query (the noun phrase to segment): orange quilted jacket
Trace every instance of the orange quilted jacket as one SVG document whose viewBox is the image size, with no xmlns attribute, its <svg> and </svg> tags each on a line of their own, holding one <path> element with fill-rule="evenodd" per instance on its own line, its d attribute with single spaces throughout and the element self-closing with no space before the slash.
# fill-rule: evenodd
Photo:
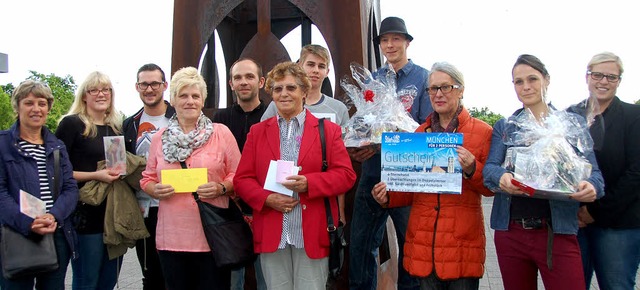
<svg viewBox="0 0 640 290">
<path fill-rule="evenodd" d="M 480 277 L 484 274 L 485 246 L 484 222 L 481 201 L 481 196 L 492 196 L 491 192 L 483 185 L 482 170 L 488 156 L 491 140 L 492 128 L 487 124 L 470 116 L 467 110 L 463 108 L 458 117 L 459 123 L 457 133 L 463 133 L 463 147 L 470 151 L 476 157 L 476 171 L 470 179 L 463 179 L 461 195 L 447 194 L 391 192 L 389 207 L 412 205 L 404 248 L 405 257 L 402 262 L 405 268 L 412 276 L 425 277 L 429 275 L 435 270 L 437 277 L 443 280 L 454 279 L 465 277 Z M 415 132 L 428 132 L 431 125 L 431 114 L 423 124 Z"/>
</svg>

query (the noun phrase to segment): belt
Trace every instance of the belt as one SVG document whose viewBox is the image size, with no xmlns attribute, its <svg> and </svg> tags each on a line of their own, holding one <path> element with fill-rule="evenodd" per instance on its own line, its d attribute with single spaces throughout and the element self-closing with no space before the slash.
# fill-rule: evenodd
<svg viewBox="0 0 640 290">
<path fill-rule="evenodd" d="M 512 219 L 511 222 L 520 225 L 524 229 L 528 230 L 533 229 L 541 229 L 546 228 L 548 223 L 546 218 L 521 218 L 519 219 Z"/>
<path fill-rule="evenodd" d="M 527 230 L 540 229 L 547 228 L 547 251 L 546 255 L 547 261 L 547 265 L 549 269 L 552 269 L 552 257 L 553 239 L 554 235 L 550 221 L 550 220 L 543 218 L 522 218 L 518 219 L 512 219 L 511 222 L 512 223 L 520 225 L 523 229 Z"/>
</svg>

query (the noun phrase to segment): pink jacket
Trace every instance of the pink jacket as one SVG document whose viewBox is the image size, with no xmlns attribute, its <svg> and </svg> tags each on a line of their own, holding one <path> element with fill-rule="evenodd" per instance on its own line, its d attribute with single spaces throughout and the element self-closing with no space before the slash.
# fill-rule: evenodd
<svg viewBox="0 0 640 290">
<path fill-rule="evenodd" d="M 158 222 L 156 232 L 156 244 L 158 250 L 189 252 L 209 252 L 210 248 L 207 243 L 202 226 L 197 205 L 191 193 L 176 193 L 170 198 L 161 200 L 159 205 Z M 186 159 L 186 163 L 189 168 L 208 168 L 208 182 L 232 181 L 240 158 L 240 152 L 234 137 L 228 128 L 221 124 L 213 123 L 214 130 L 207 143 L 201 147 L 193 151 L 190 157 Z M 143 177 L 140 182 L 141 188 L 145 188 L 150 182 L 156 182 L 163 183 L 160 179 L 160 172 L 164 169 L 181 169 L 180 163 L 167 163 L 163 157 L 161 137 L 164 129 L 153 135 L 150 147 L 146 170 L 142 173 Z M 201 199 L 204 201 L 219 207 L 228 207 L 230 199 L 226 196 L 210 199 Z"/>
</svg>

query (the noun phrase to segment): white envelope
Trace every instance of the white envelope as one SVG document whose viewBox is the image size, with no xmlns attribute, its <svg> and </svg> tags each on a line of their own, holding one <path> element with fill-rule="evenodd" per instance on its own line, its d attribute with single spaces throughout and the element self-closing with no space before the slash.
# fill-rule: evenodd
<svg viewBox="0 0 640 290">
<path fill-rule="evenodd" d="M 274 192 L 283 194 L 289 196 L 293 196 L 293 191 L 288 189 L 280 183 L 276 182 L 277 166 L 277 161 L 271 160 L 266 178 L 265 183 L 263 188 Z M 292 175 L 297 175 L 298 171 L 299 171 L 299 167 L 295 166 L 292 170 Z"/>
<path fill-rule="evenodd" d="M 40 199 L 20 189 L 20 211 L 24 214 L 34 219 L 38 216 L 42 215 L 46 213 L 46 203 Z"/>
</svg>

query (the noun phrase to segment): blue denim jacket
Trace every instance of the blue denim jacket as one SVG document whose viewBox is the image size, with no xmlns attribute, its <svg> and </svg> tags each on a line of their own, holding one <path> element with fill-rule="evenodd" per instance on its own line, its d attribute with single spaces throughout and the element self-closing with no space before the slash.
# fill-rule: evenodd
<svg viewBox="0 0 640 290">
<path fill-rule="evenodd" d="M 398 96 L 410 95 L 414 98 L 410 114 L 419 125 L 425 122 L 427 117 L 433 110 L 428 94 L 426 91 L 428 85 L 427 80 L 429 72 L 427 69 L 415 64 L 410 59 L 409 62 L 397 72 L 396 89 Z M 373 73 L 373 76 L 378 80 L 381 76 L 385 76 L 390 67 L 386 64 Z"/>
<path fill-rule="evenodd" d="M 517 130 L 515 126 L 507 123 L 505 119 L 501 119 L 493 126 L 492 141 L 488 158 L 483 170 L 484 183 L 486 187 L 495 193 L 490 221 L 490 225 L 492 229 L 506 231 L 510 221 L 510 212 L 511 194 L 501 191 L 499 184 L 500 179 L 503 174 L 508 171 L 502 167 L 508 146 L 503 143 L 504 137 Z M 549 200 L 551 211 L 553 232 L 559 234 L 577 234 L 578 230 L 578 226 L 577 215 L 580 204 L 579 202 L 569 201 Z M 595 187 L 598 199 L 604 195 L 604 182 L 593 151 L 586 157 L 592 166 L 591 176 L 587 180 Z M 517 115 L 521 110 L 513 114 Z"/>
<path fill-rule="evenodd" d="M 19 147 L 19 120 L 8 130 L 0 132 L 0 223 L 8 225 L 25 236 L 29 234 L 33 219 L 21 213 L 19 206 L 19 191 L 23 190 L 40 199 L 40 184 L 37 164 L 35 159 L 23 152 Z M 53 150 L 60 149 L 60 172 L 59 193 L 58 197 L 49 211 L 56 219 L 58 226 L 62 228 L 72 253 L 72 257 L 75 257 L 76 233 L 71 222 L 70 216 L 75 209 L 79 195 L 76 181 L 73 177 L 73 170 L 64 143 L 58 139 L 47 128 L 43 127 L 42 134 L 44 142 L 46 158 L 46 167 L 50 186 L 53 187 L 54 166 L 53 157 Z"/>
</svg>

